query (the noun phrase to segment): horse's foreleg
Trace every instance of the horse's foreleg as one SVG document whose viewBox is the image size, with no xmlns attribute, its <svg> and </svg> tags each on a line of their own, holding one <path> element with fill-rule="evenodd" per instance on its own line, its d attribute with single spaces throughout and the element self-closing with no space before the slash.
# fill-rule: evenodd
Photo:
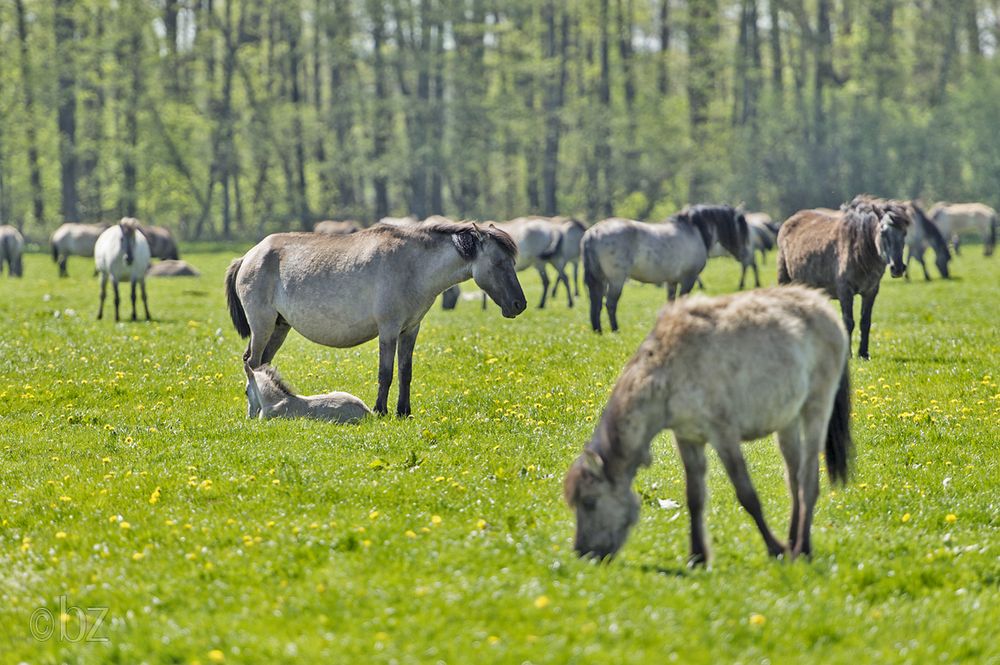
<svg viewBox="0 0 1000 665">
<path fill-rule="evenodd" d="M 101 277 L 99 308 L 97 315 L 98 320 L 102 319 L 103 315 L 103 309 L 106 297 L 106 290 L 108 279 L 108 275 L 102 272 Z"/>
<path fill-rule="evenodd" d="M 709 557 L 709 551 L 704 524 L 704 510 L 706 498 L 706 471 L 707 467 L 704 443 L 677 439 L 677 447 L 684 466 L 686 483 L 686 496 L 690 518 L 690 554 L 688 562 L 691 566 L 705 565 Z"/>
<path fill-rule="evenodd" d="M 378 382 L 378 393 L 374 409 L 375 414 L 386 415 L 389 389 L 392 383 L 394 359 L 396 354 L 398 333 L 379 334 L 379 359 Z"/>
<path fill-rule="evenodd" d="M 799 474 L 801 466 L 801 460 L 800 423 L 798 418 L 793 423 L 777 433 L 777 440 L 785 462 L 786 472 L 786 479 L 791 499 L 791 513 L 789 529 L 788 544 L 789 549 L 795 552 L 799 534 L 801 509 L 800 497 Z"/>
<path fill-rule="evenodd" d="M 544 264 L 540 263 L 536 265 L 542 284 L 542 296 L 540 304 L 538 305 L 539 309 L 544 308 L 548 293 L 548 287 L 550 282 Z"/>
<path fill-rule="evenodd" d="M 397 406 L 397 416 L 405 417 L 411 415 L 410 394 L 410 387 L 412 375 L 412 357 L 416 339 L 419 329 L 419 325 L 412 330 L 401 333 L 398 339 L 397 357 L 398 355 L 399 392 Z"/>
<path fill-rule="evenodd" d="M 696 283 L 700 284 L 703 291 L 705 286 L 701 283 L 700 274 L 694 274 L 694 275 L 681 281 L 680 286 L 679 295 L 683 296 L 686 295 L 692 291 Z"/>
<path fill-rule="evenodd" d="M 754 272 L 755 288 L 760 288 L 761 284 L 759 276 L 759 270 L 756 262 L 752 260 L 751 262 L 751 266 Z"/>
<path fill-rule="evenodd" d="M 68 255 L 63 255 L 58 259 L 59 275 L 61 277 L 68 277 L 67 263 L 68 259 Z"/>
<path fill-rule="evenodd" d="M 571 309 L 574 305 L 573 296 L 569 284 L 568 278 L 565 272 L 565 266 L 561 267 L 557 267 L 557 276 L 552 292 L 552 296 L 555 297 L 556 291 L 560 282 L 561 282 L 565 285 L 567 294 L 568 306 Z"/>
<path fill-rule="evenodd" d="M 726 439 L 719 441 L 713 441 L 713 446 L 716 450 L 736 490 L 737 496 L 742 506 L 752 517 L 765 542 L 769 554 L 773 557 L 783 556 L 787 552 L 787 548 L 776 539 L 766 523 L 758 496 L 751 481 L 741 452 L 739 439 Z"/>
<path fill-rule="evenodd" d="M 862 294 L 860 328 L 860 334 L 859 357 L 865 359 L 869 359 L 868 347 L 872 313 L 874 301 L 877 294 L 877 289 L 874 293 L 866 294 Z"/>
<path fill-rule="evenodd" d="M 609 286 L 606 298 L 607 307 L 610 323 L 611 332 L 618 332 L 617 309 L 618 303 L 623 289 L 623 285 L 611 284 Z"/>
<path fill-rule="evenodd" d="M 838 289 L 838 299 L 841 306 L 843 323 L 848 334 L 848 339 L 849 343 L 848 348 L 850 352 L 852 337 L 854 327 L 853 306 L 853 294 L 846 289 Z"/>
<path fill-rule="evenodd" d="M 120 307 L 120 302 L 119 283 L 116 278 L 112 277 L 111 281 L 113 290 L 114 297 L 115 315 L 115 322 L 120 321 L 120 317 L 119 313 Z"/>
<path fill-rule="evenodd" d="M 579 272 L 579 262 L 574 260 L 573 265 L 573 271 L 574 293 L 576 297 L 580 297 L 578 270 Z"/>
<path fill-rule="evenodd" d="M 136 306 L 136 297 L 137 295 L 136 290 L 137 284 L 137 280 L 131 278 L 130 284 L 131 315 L 131 321 L 137 321 Z"/>
</svg>

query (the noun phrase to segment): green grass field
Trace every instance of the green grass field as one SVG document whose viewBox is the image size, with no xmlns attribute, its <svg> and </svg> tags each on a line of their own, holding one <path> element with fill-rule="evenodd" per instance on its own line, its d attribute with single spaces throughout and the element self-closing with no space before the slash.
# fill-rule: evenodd
<svg viewBox="0 0 1000 665">
<path fill-rule="evenodd" d="M 326 662 L 743 663 L 1000 662 L 1000 257 L 986 259 L 972 246 L 953 265 L 955 281 L 885 280 L 875 309 L 870 362 L 851 361 L 857 465 L 850 485 L 832 491 L 824 479 L 817 511 L 813 562 L 773 562 L 713 454 L 710 463 L 708 523 L 715 557 L 711 570 L 686 570 L 688 521 L 679 462 L 666 432 L 654 441 L 655 463 L 636 479 L 644 509 L 619 558 L 604 566 L 577 560 L 572 551 L 573 517 L 562 501 L 562 477 L 590 434 L 622 365 L 648 331 L 665 295 L 662 289 L 628 284 L 620 308 L 622 334 L 597 336 L 589 331 L 585 296 L 569 311 L 562 295 L 545 311 L 535 309 L 540 287 L 536 274 L 521 273 L 531 308 L 513 321 L 464 300 L 455 312 L 430 311 L 416 345 L 412 419 L 372 418 L 357 426 L 246 420 L 241 357 L 244 346 L 229 322 L 222 289 L 223 271 L 245 247 L 186 255 L 204 274 L 200 279 L 150 281 L 151 324 L 95 321 L 98 288 L 88 260 L 72 259 L 65 280 L 45 255 L 27 256 L 24 280 L 0 278 L 0 663 Z M 274 362 L 302 394 L 346 390 L 375 402 L 377 345 L 337 350 L 314 345 L 293 333 Z M 786 530 L 789 506 L 780 456 L 772 442 L 755 442 L 745 450 L 767 517 L 778 534 Z M 711 293 L 731 291 L 739 278 L 736 262 L 719 259 L 703 275 Z M 773 283 L 773 254 L 762 272 Z M 661 498 L 679 502 L 682 508 L 661 508 Z"/>
</svg>

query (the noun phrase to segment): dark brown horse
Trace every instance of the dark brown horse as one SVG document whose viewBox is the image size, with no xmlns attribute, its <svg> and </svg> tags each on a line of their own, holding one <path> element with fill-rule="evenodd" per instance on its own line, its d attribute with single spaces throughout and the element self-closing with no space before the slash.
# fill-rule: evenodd
<svg viewBox="0 0 1000 665">
<path fill-rule="evenodd" d="M 887 264 L 894 279 L 906 273 L 903 252 L 907 230 L 911 222 L 907 208 L 899 202 L 859 196 L 843 207 L 839 216 L 808 209 L 797 213 L 783 224 L 778 235 L 778 283 L 785 284 L 796 282 L 823 289 L 840 301 L 844 323 L 850 337 L 854 329 L 853 298 L 857 293 L 862 296 L 861 319 L 861 337 L 858 355 L 867 360 L 872 309 Z"/>
</svg>

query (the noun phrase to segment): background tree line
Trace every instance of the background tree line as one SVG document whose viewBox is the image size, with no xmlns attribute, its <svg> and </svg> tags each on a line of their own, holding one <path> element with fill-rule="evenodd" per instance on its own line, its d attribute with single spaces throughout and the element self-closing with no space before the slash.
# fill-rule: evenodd
<svg viewBox="0 0 1000 665">
<path fill-rule="evenodd" d="M 739 202 L 780 217 L 802 207 L 835 206 L 856 193 L 1000 203 L 1000 61 L 1000 0 L 1 0 L 0 5 L 0 223 L 12 223 L 39 240 L 63 221 L 100 221 L 131 215 L 173 228 L 187 238 L 248 237 L 330 218 L 373 220 L 388 214 L 445 214 L 461 218 L 502 219 L 529 213 L 660 218 L 691 201 Z"/>
</svg>

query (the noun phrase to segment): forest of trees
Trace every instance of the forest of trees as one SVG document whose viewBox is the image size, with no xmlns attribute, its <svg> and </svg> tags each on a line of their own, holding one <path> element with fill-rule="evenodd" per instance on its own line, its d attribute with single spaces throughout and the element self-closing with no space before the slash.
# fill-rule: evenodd
<svg viewBox="0 0 1000 665">
<path fill-rule="evenodd" d="M 12 223 L 39 241 L 63 221 L 110 221 L 127 214 L 172 228 L 187 239 L 249 238 L 279 229 L 308 228 L 317 220 L 439 213 L 461 218 L 502 219 L 529 213 L 578 215 L 591 221 L 612 215 L 660 219 L 690 202 L 740 203 L 781 216 L 803 207 L 836 206 L 856 193 L 1000 203 L 1000 0 L 0 0 L 0 223 Z"/>
</svg>

